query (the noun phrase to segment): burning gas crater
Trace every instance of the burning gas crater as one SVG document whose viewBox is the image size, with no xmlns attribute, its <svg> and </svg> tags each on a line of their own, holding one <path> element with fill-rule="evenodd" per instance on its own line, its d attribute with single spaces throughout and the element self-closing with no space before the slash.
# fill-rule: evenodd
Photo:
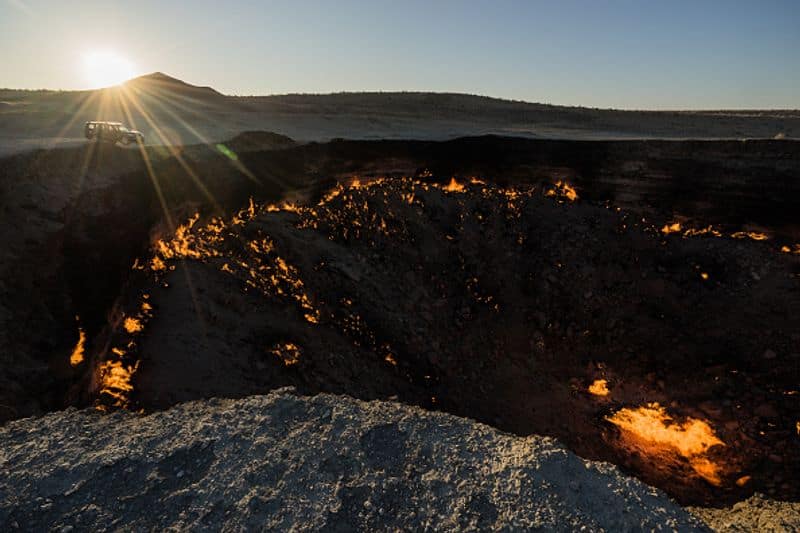
<svg viewBox="0 0 800 533">
<path fill-rule="evenodd" d="M 316 202 L 250 203 L 228 220 L 192 216 L 168 238 L 154 242 L 152 257 L 133 266 L 149 287 L 166 287 L 180 261 L 200 262 L 210 278 L 230 276 L 249 298 L 292 317 L 292 333 L 273 332 L 251 357 L 273 371 L 326 381 L 320 368 L 337 368 L 344 360 L 322 367 L 320 359 L 330 360 L 311 339 L 335 338 L 353 366 L 339 372 L 336 379 L 349 379 L 367 359 L 373 372 L 407 392 L 402 401 L 472 416 L 519 433 L 532 430 L 559 437 L 579 453 L 624 464 L 650 482 L 679 494 L 686 488 L 695 492 L 689 498 L 706 498 L 710 492 L 751 485 L 742 456 L 742 441 L 727 427 L 735 413 L 703 418 L 704 410 L 684 410 L 649 384 L 625 392 L 613 378 L 581 383 L 562 395 L 561 388 L 583 363 L 581 343 L 593 343 L 614 366 L 635 352 L 628 340 L 632 333 L 647 344 L 651 325 L 661 328 L 663 315 L 639 326 L 635 320 L 651 310 L 644 289 L 673 290 L 681 299 L 702 281 L 686 275 L 685 265 L 658 270 L 652 257 L 664 249 L 663 239 L 653 239 L 651 248 L 631 252 L 628 237 L 635 232 L 766 240 L 760 233 L 725 234 L 713 228 L 685 229 L 677 222 L 660 229 L 609 206 L 594 206 L 578 201 L 578 191 L 563 179 L 546 186 L 500 187 L 477 178 L 433 182 L 424 173 L 416 178 L 352 179 L 334 186 Z M 140 361 L 137 350 L 163 294 L 147 289 L 115 320 L 116 326 L 104 358 L 96 368 L 100 406 L 130 407 Z M 656 351 L 654 358 L 634 358 L 625 378 L 630 385 L 651 370 L 661 371 L 668 356 Z M 370 301 L 370 282 L 402 294 L 385 302 Z M 407 298 L 408 284 L 421 286 L 419 299 Z M 476 387 L 483 396 L 463 399 L 460 391 Z M 676 338 L 686 328 L 663 329 Z M 689 405 L 687 393 L 673 398 Z M 308 244 L 310 252 L 296 249 L 297 243 Z M 643 281 L 645 271 L 659 282 Z M 424 320 L 416 306 L 424 305 Z"/>
</svg>

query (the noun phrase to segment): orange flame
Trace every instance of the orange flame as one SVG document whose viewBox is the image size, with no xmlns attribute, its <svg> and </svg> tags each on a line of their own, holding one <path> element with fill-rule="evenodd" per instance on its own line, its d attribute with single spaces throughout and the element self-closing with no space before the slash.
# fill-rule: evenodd
<svg viewBox="0 0 800 533">
<path fill-rule="evenodd" d="M 576 190 L 566 182 L 559 182 L 557 185 L 561 187 L 563 193 L 570 201 L 574 201 L 578 199 L 578 196 Z"/>
<path fill-rule="evenodd" d="M 603 379 L 596 379 L 588 388 L 588 393 L 598 396 L 607 396 L 611 393 L 607 385 L 607 380 Z"/>
<path fill-rule="evenodd" d="M 132 317 L 126 317 L 124 321 L 124 327 L 127 333 L 132 334 L 137 333 L 143 330 L 143 326 L 140 320 L 136 318 Z"/>
<path fill-rule="evenodd" d="M 573 187 L 567 182 L 563 180 L 558 180 L 555 184 L 554 188 L 545 192 L 545 196 L 550 197 L 558 197 L 565 198 L 571 202 L 576 201 L 579 197 L 575 188 Z"/>
<path fill-rule="evenodd" d="M 621 429 L 624 440 L 630 443 L 638 441 L 647 445 L 651 452 L 665 448 L 673 451 L 686 459 L 697 474 L 714 485 L 721 485 L 720 466 L 704 456 L 711 447 L 726 445 L 717 436 L 713 429 L 704 421 L 689 417 L 683 422 L 676 421 L 657 403 L 652 403 L 636 408 L 623 408 L 606 419 Z"/>
<path fill-rule="evenodd" d="M 70 365 L 74 367 L 80 364 L 84 360 L 84 356 L 86 336 L 85 331 L 81 328 L 79 328 L 79 338 L 76 345 L 73 350 L 70 357 Z"/>
<path fill-rule="evenodd" d="M 666 235 L 673 233 L 680 232 L 682 228 L 681 224 L 678 221 L 673 223 L 664 225 L 661 229 L 661 232 Z"/>
<path fill-rule="evenodd" d="M 271 351 L 276 356 L 282 361 L 286 367 L 295 365 L 300 361 L 301 355 L 301 350 L 295 343 L 284 343 L 275 345 Z"/>
<path fill-rule="evenodd" d="M 460 193 L 465 191 L 465 186 L 457 181 L 453 176 L 450 181 L 447 185 L 443 187 L 443 191 L 444 190 L 448 192 L 453 192 Z"/>
<path fill-rule="evenodd" d="M 100 380 L 102 384 L 100 393 L 106 395 L 115 401 L 111 404 L 116 407 L 127 407 L 129 400 L 129 395 L 133 389 L 132 378 L 135 373 L 138 369 L 139 364 L 138 360 L 134 365 L 126 365 L 120 360 L 106 360 L 99 367 Z M 124 356 L 125 352 L 121 349 L 115 347 L 110 351 L 120 358 Z M 97 408 L 106 409 L 101 404 Z"/>
<path fill-rule="evenodd" d="M 800 254 L 800 244 L 795 244 L 794 243 L 793 248 L 787 245 L 783 245 L 780 250 L 781 252 L 786 253 Z"/>
<path fill-rule="evenodd" d="M 154 271 L 161 271 L 166 269 L 166 265 L 158 256 L 154 256 L 151 262 L 150 268 Z"/>
<path fill-rule="evenodd" d="M 731 238 L 742 239 L 747 238 L 758 241 L 768 240 L 770 238 L 767 234 L 759 232 L 752 232 L 738 231 L 740 232 L 735 232 L 731 234 Z"/>
</svg>

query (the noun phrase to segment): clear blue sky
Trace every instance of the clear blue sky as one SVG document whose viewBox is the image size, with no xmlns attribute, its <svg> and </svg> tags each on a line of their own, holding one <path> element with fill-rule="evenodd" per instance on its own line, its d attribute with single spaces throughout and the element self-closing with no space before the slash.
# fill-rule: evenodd
<svg viewBox="0 0 800 533">
<path fill-rule="evenodd" d="M 77 89 L 87 86 L 80 59 L 92 49 L 112 49 L 135 64 L 137 73 L 161 71 L 195 84 L 210 85 L 227 94 L 258 94 L 376 90 L 406 90 L 463 92 L 549 103 L 621 108 L 800 108 L 800 0 L 696 1 L 617 0 L 487 1 L 353 1 L 172 1 L 160 0 L 94 1 L 0 0 L 0 87 Z"/>
</svg>

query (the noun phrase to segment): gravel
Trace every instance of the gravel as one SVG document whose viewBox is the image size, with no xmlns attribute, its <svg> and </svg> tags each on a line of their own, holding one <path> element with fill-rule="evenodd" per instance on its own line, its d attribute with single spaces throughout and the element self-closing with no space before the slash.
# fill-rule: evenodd
<svg viewBox="0 0 800 533">
<path fill-rule="evenodd" d="M 706 530 L 702 523 L 659 491 L 623 474 L 612 464 L 582 460 L 550 437 L 515 437 L 467 419 L 388 402 L 363 402 L 346 397 L 323 394 L 303 398 L 286 389 L 238 400 L 210 400 L 185 403 L 147 416 L 126 412 L 104 414 L 91 410 L 70 410 L 8 423 L 0 431 L 0 530 L 125 530 L 204 529 L 234 531 L 258 529 L 336 530 L 436 530 L 537 529 L 575 531 Z"/>
<path fill-rule="evenodd" d="M 756 531 L 764 533 L 800 531 L 800 502 L 787 502 L 771 500 L 760 494 L 755 494 L 748 499 L 737 503 L 730 508 L 719 509 L 694 507 L 688 509 L 693 513 L 705 521 L 716 531 L 729 533 Z"/>
</svg>

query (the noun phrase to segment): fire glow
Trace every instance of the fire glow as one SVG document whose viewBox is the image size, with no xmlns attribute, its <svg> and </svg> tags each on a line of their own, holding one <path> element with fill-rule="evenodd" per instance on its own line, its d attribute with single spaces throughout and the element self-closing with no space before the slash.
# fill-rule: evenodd
<svg viewBox="0 0 800 533">
<path fill-rule="evenodd" d="M 661 227 L 660 232 L 664 235 L 679 234 L 685 237 L 711 236 L 716 237 L 721 237 L 726 236 L 722 232 L 710 225 L 702 228 L 692 228 L 684 229 L 680 222 L 670 222 Z M 771 239 L 767 233 L 752 231 L 737 231 L 727 235 L 734 239 L 747 239 L 755 241 L 765 241 Z"/>
<path fill-rule="evenodd" d="M 297 365 L 301 358 L 301 350 L 296 344 L 287 342 L 285 343 L 280 343 L 274 346 L 271 350 L 272 354 L 276 356 L 286 367 L 290 366 Z"/>
<path fill-rule="evenodd" d="M 555 197 L 564 198 L 572 202 L 576 201 L 579 198 L 576 189 L 567 182 L 563 180 L 558 180 L 553 189 L 548 190 L 544 195 L 548 197 Z"/>
<path fill-rule="evenodd" d="M 459 182 L 453 177 L 447 185 L 443 187 L 443 191 L 444 190 L 448 192 L 453 192 L 460 193 L 465 191 L 465 186 Z"/>
<path fill-rule="evenodd" d="M 637 408 L 623 408 L 606 419 L 621 430 L 623 442 L 632 448 L 642 450 L 644 454 L 656 456 L 668 451 L 685 458 L 696 473 L 711 484 L 717 486 L 721 484 L 721 467 L 705 456 L 713 446 L 725 446 L 724 442 L 719 439 L 713 429 L 704 421 L 689 417 L 682 422 L 674 420 L 659 403 L 651 403 Z"/>
<path fill-rule="evenodd" d="M 126 317 L 124 320 L 124 327 L 127 333 L 132 334 L 140 332 L 143 330 L 143 326 L 140 320 L 136 318 L 132 317 Z"/>
<path fill-rule="evenodd" d="M 609 395 L 610 393 L 607 383 L 607 380 L 603 379 L 596 379 L 588 388 L 588 392 L 593 395 L 598 396 L 604 397 Z"/>
<path fill-rule="evenodd" d="M 81 328 L 79 328 L 79 338 L 76 345 L 73 350 L 70 357 L 70 365 L 74 367 L 80 364 L 84 360 L 84 356 L 86 336 L 85 331 Z"/>
</svg>

